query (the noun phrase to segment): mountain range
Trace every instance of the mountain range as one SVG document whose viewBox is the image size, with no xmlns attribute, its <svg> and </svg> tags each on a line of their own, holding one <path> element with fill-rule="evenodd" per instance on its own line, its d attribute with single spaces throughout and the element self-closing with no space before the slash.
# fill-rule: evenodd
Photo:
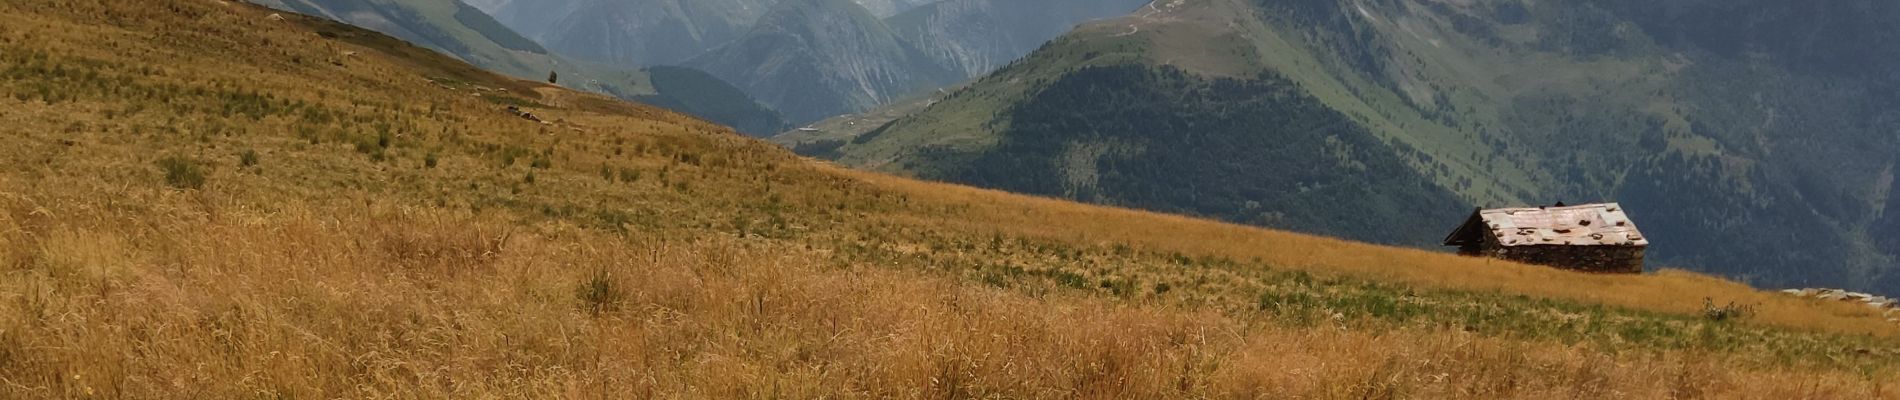
<svg viewBox="0 0 1900 400">
<path fill-rule="evenodd" d="M 634 0 L 628 1 L 582 0 L 511 1 L 501 0 L 484 7 L 503 23 L 559 52 L 581 59 L 625 67 L 639 67 L 655 65 L 675 65 L 744 34 L 756 20 L 764 15 L 777 0 Z"/>
<path fill-rule="evenodd" d="M 922 51 L 866 9 L 849 0 L 783 0 L 757 22 L 751 30 L 734 41 L 687 61 L 685 65 L 704 70 L 733 84 L 788 116 L 794 122 L 813 121 L 842 113 L 865 110 L 920 90 L 945 85 L 965 79 Z"/>
<path fill-rule="evenodd" d="M 783 117 L 721 80 L 696 70 L 677 68 L 658 70 L 643 68 L 625 68 L 571 59 L 558 52 L 551 51 L 497 21 L 480 9 L 458 0 L 254 0 L 265 6 L 336 20 L 371 29 L 450 55 L 483 68 L 526 79 L 544 80 L 554 73 L 560 83 L 577 88 L 664 106 L 732 126 L 741 131 L 756 134 L 769 134 L 786 128 Z"/>
<path fill-rule="evenodd" d="M 559 53 L 588 61 L 624 67 L 679 65 L 705 70 L 741 89 L 799 124 L 846 113 L 863 111 L 936 88 L 970 79 L 1023 55 L 1079 22 L 1122 15 L 1144 3 L 1138 0 L 1058 0 L 1029 2 L 984 0 L 640 0 L 636 1 L 570 0 L 530 2 L 489 0 L 481 5 L 503 23 Z"/>
<path fill-rule="evenodd" d="M 1900 44 L 1899 5 L 1868 0 L 1797 4 L 1764 0 L 1574 1 L 1479 0 L 1454 2 L 1171 0 L 1153 3 L 1126 17 L 1083 25 L 1020 60 L 956 90 L 874 112 L 890 118 L 819 124 L 826 129 L 782 134 L 780 142 L 848 165 L 1021 192 L 1187 214 L 1387 243 L 1430 246 L 1473 207 L 1621 200 L 1651 239 L 1650 263 L 1713 272 L 1767 286 L 1832 286 L 1900 292 L 1900 201 L 1890 196 L 1900 137 Z"/>
</svg>

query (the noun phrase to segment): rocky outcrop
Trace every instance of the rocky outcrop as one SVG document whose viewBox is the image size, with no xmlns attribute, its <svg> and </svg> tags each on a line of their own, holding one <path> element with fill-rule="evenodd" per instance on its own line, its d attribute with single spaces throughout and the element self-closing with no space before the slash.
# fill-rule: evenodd
<svg viewBox="0 0 1900 400">
<path fill-rule="evenodd" d="M 1798 297 L 1829 301 L 1849 302 L 1864 305 L 1882 312 L 1882 316 L 1893 322 L 1900 323 L 1900 299 L 1886 297 L 1866 293 L 1854 292 L 1838 289 L 1808 288 L 1806 289 L 1791 289 L 1783 290 L 1782 293 Z"/>
</svg>

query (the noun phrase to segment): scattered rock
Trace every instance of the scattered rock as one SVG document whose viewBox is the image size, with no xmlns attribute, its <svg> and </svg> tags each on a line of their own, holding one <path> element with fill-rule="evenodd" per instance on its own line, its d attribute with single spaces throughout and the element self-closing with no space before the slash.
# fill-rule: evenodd
<svg viewBox="0 0 1900 400">
<path fill-rule="evenodd" d="M 1881 316 L 1891 322 L 1900 323 L 1900 307 L 1900 299 L 1837 289 L 1813 288 L 1805 289 L 1790 289 L 1782 290 L 1781 293 L 1797 297 L 1808 298 L 1826 301 L 1836 301 L 1858 303 L 1882 312 Z"/>
<path fill-rule="evenodd" d="M 517 106 L 511 105 L 507 107 L 507 111 L 514 115 L 528 120 L 546 125 L 550 124 L 537 116 L 529 112 L 524 111 Z"/>
</svg>

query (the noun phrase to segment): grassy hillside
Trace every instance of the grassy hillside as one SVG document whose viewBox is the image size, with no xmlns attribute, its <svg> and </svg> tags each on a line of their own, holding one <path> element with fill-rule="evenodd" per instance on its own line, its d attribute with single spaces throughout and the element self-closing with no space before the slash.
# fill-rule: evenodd
<svg viewBox="0 0 1900 400">
<path fill-rule="evenodd" d="M 1866 307 L 1786 297 L 1682 271 L 1642 276 L 1587 275 L 917 181 L 831 167 L 671 112 L 492 74 L 388 37 L 314 19 L 269 20 L 268 11 L 237 3 L 195 1 L 25 0 L 0 4 L 0 130 L 0 285 L 0 398 L 296 397 L 305 398 L 954 398 L 1371 397 L 1590 398 L 1891 398 L 1897 328 Z M 502 103 L 522 106 L 551 123 L 534 123 L 497 110 Z M 1751 308 L 1740 317 L 1707 308 L 1731 303 Z"/>
<path fill-rule="evenodd" d="M 996 187 L 1105 203 L 1214 216 L 1233 221 L 1380 241 L 1419 222 L 1452 217 L 1464 210 L 1405 206 L 1400 199 L 1449 190 L 1465 204 L 1492 206 L 1621 200 L 1656 242 L 1651 263 L 1686 267 L 1772 286 L 1839 286 L 1900 292 L 1891 239 L 1890 192 L 1896 122 L 1883 111 L 1898 105 L 1887 89 L 1900 84 L 1889 74 L 1867 72 L 1892 64 L 1888 42 L 1857 43 L 1896 34 L 1879 22 L 1899 16 L 1900 10 L 1864 1 L 1809 8 L 1693 1 L 1673 3 L 1606 1 L 1552 3 L 1509 0 L 1417 4 L 1400 2 L 1185 0 L 1155 3 L 1130 17 L 1085 26 L 1024 59 L 882 130 L 815 147 L 850 165 L 968 183 L 990 184 L 962 171 L 970 159 L 1026 159 L 1058 166 L 1015 176 L 1044 183 Z M 1207 80 L 1290 87 L 1378 139 L 1367 144 L 1436 186 L 1374 193 L 1390 207 L 1368 210 L 1307 189 L 1323 180 L 1283 186 L 1275 181 L 1302 173 L 1352 174 L 1362 166 L 1332 162 L 1321 152 L 1281 155 L 1274 162 L 1300 166 L 1213 177 L 1204 173 L 1234 168 L 1274 149 L 1263 145 L 1165 170 L 1153 169 L 1167 154 L 1062 152 L 1053 150 L 1103 148 L 1102 135 L 1207 146 L 1299 140 L 1314 134 L 1299 123 L 1254 125 L 1253 116 L 1174 107 L 1165 117 L 1131 112 L 1091 119 L 1089 129 L 1142 128 L 1109 132 L 1049 131 L 1043 103 L 1064 104 L 1075 114 L 1104 109 L 1156 109 L 1168 105 L 1137 106 L 1147 87 L 1104 90 L 1085 98 L 1061 97 L 1060 90 L 1090 79 L 1089 68 L 1126 65 L 1158 73 L 1180 70 Z M 1139 186 L 1104 194 L 1079 193 L 1059 184 L 1077 177 L 1120 175 L 1150 186 L 1186 186 L 1238 192 L 1271 187 L 1253 197 L 1291 196 L 1305 201 L 1263 201 L 1259 209 L 1186 197 L 1160 199 Z M 1360 220 L 1324 226 L 1277 216 L 1342 214 Z M 1186 125 L 1142 126 L 1147 120 L 1211 116 Z M 1053 142 L 1026 152 L 1011 143 Z M 1410 243 L 1425 243 L 1435 237 L 1409 232 Z M 1190 80 L 1170 89 L 1187 92 L 1199 84 Z"/>
</svg>

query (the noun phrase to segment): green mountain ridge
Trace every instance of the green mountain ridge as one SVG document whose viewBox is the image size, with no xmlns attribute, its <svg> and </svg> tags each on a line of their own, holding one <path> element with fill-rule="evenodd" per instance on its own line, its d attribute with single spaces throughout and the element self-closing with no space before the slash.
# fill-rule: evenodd
<svg viewBox="0 0 1900 400">
<path fill-rule="evenodd" d="M 1900 105 L 1896 33 L 1885 21 L 1900 20 L 1900 7 L 1871 0 L 1801 6 L 1771 2 L 1597 0 L 1559 3 L 1499 0 L 1461 2 L 1177 0 L 1154 3 L 1130 17 L 1086 25 L 1012 64 L 895 122 L 796 144 L 849 165 L 1087 201 L 1177 212 L 1375 241 L 1427 246 L 1470 207 L 1621 200 L 1652 239 L 1651 263 L 1718 273 L 1766 286 L 1829 286 L 1900 291 L 1894 256 L 1900 252 L 1891 188 L 1900 121 L 1890 110 Z M 1303 116 L 1267 120 L 1252 113 L 1309 109 Z M 1365 181 L 1366 170 L 1399 183 Z M 1313 125 L 1339 115 L 1344 125 Z"/>
</svg>

